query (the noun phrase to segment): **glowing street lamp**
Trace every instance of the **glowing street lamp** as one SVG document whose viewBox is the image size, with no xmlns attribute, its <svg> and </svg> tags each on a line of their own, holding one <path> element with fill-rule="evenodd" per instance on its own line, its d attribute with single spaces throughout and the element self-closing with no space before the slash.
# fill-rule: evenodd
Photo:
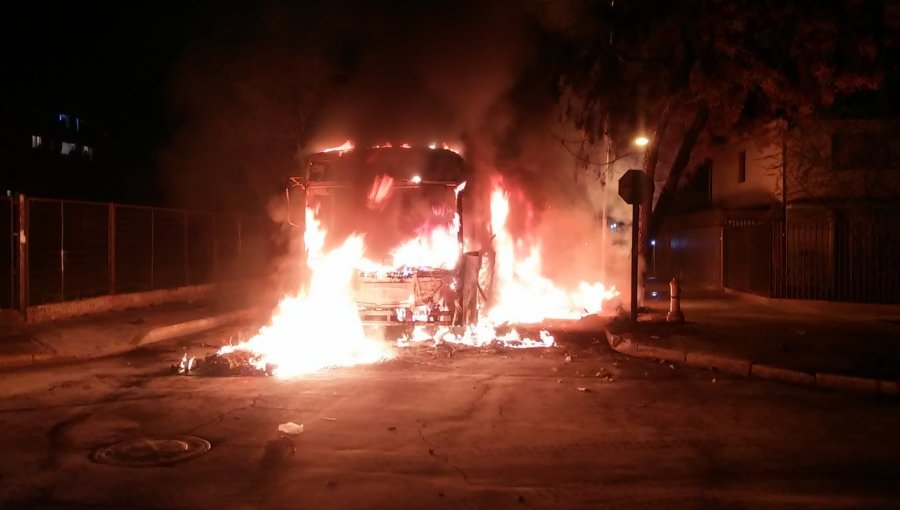
<svg viewBox="0 0 900 510">
<path fill-rule="evenodd" d="M 641 135 L 641 136 L 636 137 L 633 142 L 636 146 L 642 147 L 648 145 L 650 140 L 645 136 Z"/>
</svg>

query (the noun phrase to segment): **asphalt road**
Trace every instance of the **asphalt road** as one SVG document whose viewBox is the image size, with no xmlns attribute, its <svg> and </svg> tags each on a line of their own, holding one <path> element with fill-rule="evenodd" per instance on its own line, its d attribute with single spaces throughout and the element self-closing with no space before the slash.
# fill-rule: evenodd
<svg viewBox="0 0 900 510">
<path fill-rule="evenodd" d="M 310 508 L 897 508 L 900 504 L 900 411 L 897 400 L 748 380 L 705 371 L 624 358 L 590 335 L 572 337 L 578 345 L 537 351 L 414 349 L 401 352 L 399 359 L 372 366 L 329 370 L 289 381 L 265 377 L 190 377 L 173 375 L 168 368 L 186 349 L 197 355 L 227 335 L 220 331 L 117 357 L 53 367 L 0 373 L 0 504 L 3 508 L 80 509 L 168 508 L 205 509 Z M 94 451 L 126 439 L 195 435 L 211 442 L 211 451 L 178 464 L 158 467 L 125 467 L 96 463 Z M 280 436 L 277 425 L 290 421 L 304 425 L 304 432 L 290 441 Z"/>
</svg>

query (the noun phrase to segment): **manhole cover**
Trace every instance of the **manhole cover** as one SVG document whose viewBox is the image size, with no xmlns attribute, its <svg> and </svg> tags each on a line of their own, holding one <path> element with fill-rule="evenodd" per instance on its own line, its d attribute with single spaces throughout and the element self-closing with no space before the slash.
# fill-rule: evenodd
<svg viewBox="0 0 900 510">
<path fill-rule="evenodd" d="M 144 438 L 131 440 L 118 443 L 100 449 L 94 452 L 94 460 L 100 463 L 122 466 L 137 467 L 168 465 L 184 461 L 203 454 L 210 450 L 211 446 L 209 442 L 201 438 L 190 436 L 177 436 L 170 438 Z"/>
</svg>

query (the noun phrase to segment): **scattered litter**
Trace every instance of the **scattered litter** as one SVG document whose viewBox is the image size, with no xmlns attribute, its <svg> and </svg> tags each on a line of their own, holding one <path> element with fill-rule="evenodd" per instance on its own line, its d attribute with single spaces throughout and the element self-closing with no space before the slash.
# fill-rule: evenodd
<svg viewBox="0 0 900 510">
<path fill-rule="evenodd" d="M 586 387 L 577 387 L 578 391 L 583 392 L 589 392 L 589 389 Z"/>
<path fill-rule="evenodd" d="M 717 381 L 716 377 L 715 379 L 714 377 L 712 380 L 712 383 L 716 383 Z"/>
<path fill-rule="evenodd" d="M 323 418 L 327 421 L 335 421 L 338 420 L 334 417 L 325 417 Z"/>
<path fill-rule="evenodd" d="M 432 448 L 429 448 L 428 451 L 429 454 L 433 456 L 436 455 L 435 452 L 436 451 Z"/>
<path fill-rule="evenodd" d="M 596 372 L 595 376 L 598 377 L 602 377 L 604 375 L 604 371 L 602 370 L 597 372 Z"/>
<path fill-rule="evenodd" d="M 293 422 L 288 422 L 278 425 L 278 431 L 284 434 L 291 435 L 298 435 L 304 431 L 304 424 L 297 424 Z"/>
<path fill-rule="evenodd" d="M 616 368 L 618 368 L 619 364 L 617 361 L 613 363 L 613 366 Z"/>
<path fill-rule="evenodd" d="M 572 360 L 572 356 L 567 354 L 565 357 L 565 363 L 571 363 L 573 359 Z"/>
<path fill-rule="evenodd" d="M 562 383 L 562 379 L 560 378 L 559 377 L 556 381 L 556 382 L 561 384 Z"/>
<path fill-rule="evenodd" d="M 651 339 L 660 339 L 660 336 L 656 335 L 651 335 Z"/>
<path fill-rule="evenodd" d="M 557 367 L 553 367 L 550 369 L 554 372 L 558 372 L 559 370 L 559 368 Z"/>
<path fill-rule="evenodd" d="M 675 368 L 674 364 L 671 364 L 670 362 L 669 367 L 670 369 L 674 369 Z"/>
<path fill-rule="evenodd" d="M 397 427 L 395 426 L 391 426 L 387 428 L 387 430 L 392 431 L 396 431 L 397 429 Z"/>
</svg>

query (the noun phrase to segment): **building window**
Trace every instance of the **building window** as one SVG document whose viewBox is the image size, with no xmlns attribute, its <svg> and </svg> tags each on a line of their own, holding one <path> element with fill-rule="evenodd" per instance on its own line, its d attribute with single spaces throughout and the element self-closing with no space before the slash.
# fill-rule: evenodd
<svg viewBox="0 0 900 510">
<path fill-rule="evenodd" d="M 31 140 L 31 145 L 33 149 L 35 149 L 39 148 L 42 144 L 42 137 L 38 135 L 32 135 Z"/>
<path fill-rule="evenodd" d="M 77 153 L 78 148 L 77 144 L 72 143 L 68 142 L 62 142 L 61 147 L 61 154 L 68 155 Z"/>
<path fill-rule="evenodd" d="M 84 146 L 82 147 L 82 151 L 85 157 L 92 159 L 93 155 L 93 149 L 89 146 Z"/>
<path fill-rule="evenodd" d="M 740 151 L 738 154 L 738 183 L 744 183 L 746 180 L 746 151 Z"/>
</svg>

